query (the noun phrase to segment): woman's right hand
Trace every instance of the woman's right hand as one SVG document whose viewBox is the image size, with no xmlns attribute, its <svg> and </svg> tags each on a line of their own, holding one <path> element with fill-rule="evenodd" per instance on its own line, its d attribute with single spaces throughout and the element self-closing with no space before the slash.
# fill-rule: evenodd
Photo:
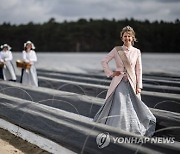
<svg viewBox="0 0 180 154">
<path fill-rule="evenodd" d="M 120 71 L 114 71 L 112 75 L 112 77 L 119 76 L 121 74 Z"/>
</svg>

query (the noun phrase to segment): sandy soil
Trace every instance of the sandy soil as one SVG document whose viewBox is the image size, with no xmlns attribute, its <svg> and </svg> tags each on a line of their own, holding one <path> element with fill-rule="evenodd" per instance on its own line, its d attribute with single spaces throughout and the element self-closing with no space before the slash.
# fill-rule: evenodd
<svg viewBox="0 0 180 154">
<path fill-rule="evenodd" d="M 0 128 L 0 154 L 49 154 L 49 153 L 41 149 L 35 145 L 29 143 L 14 135 L 7 131 Z"/>
</svg>

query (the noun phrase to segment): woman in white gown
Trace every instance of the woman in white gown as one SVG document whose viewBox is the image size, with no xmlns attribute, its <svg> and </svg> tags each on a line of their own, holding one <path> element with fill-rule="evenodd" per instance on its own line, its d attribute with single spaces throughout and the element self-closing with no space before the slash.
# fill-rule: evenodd
<svg viewBox="0 0 180 154">
<path fill-rule="evenodd" d="M 12 57 L 11 47 L 7 44 L 3 44 L 5 45 L 1 45 L 2 51 L 0 53 L 0 61 L 2 68 L 1 67 L 2 71 L 2 75 L 4 80 L 14 81 L 14 82 L 16 81 L 16 77 L 15 70 L 12 63 L 13 55 Z"/>
<path fill-rule="evenodd" d="M 24 62 L 29 63 L 31 66 L 29 70 L 29 68 L 27 69 L 22 69 L 21 77 L 21 81 L 20 82 L 25 85 L 36 86 L 38 86 L 38 81 L 37 74 L 35 66 L 35 62 L 37 62 L 37 56 L 34 50 L 35 48 L 34 44 L 30 41 L 26 41 L 28 42 L 24 43 L 24 49 L 22 53 L 22 57 Z"/>
<path fill-rule="evenodd" d="M 112 49 L 104 58 L 101 63 L 106 75 L 113 78 L 109 87 L 104 105 L 100 109 L 94 118 L 95 122 L 106 124 L 115 127 L 117 127 L 126 131 L 138 134 L 144 136 L 152 136 L 155 131 L 156 119 L 149 109 L 141 100 L 140 95 L 142 87 L 142 73 L 141 54 L 140 50 L 132 46 L 136 40 L 134 31 L 132 27 L 127 26 L 122 29 L 121 34 L 121 38 L 123 42 L 123 46 L 117 46 Z M 111 70 L 108 64 L 114 58 L 116 65 L 116 70 L 114 71 Z"/>
</svg>

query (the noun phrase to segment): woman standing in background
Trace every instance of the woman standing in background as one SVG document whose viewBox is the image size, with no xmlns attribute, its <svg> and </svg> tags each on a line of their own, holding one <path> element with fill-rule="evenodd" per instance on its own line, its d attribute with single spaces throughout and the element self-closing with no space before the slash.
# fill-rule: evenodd
<svg viewBox="0 0 180 154">
<path fill-rule="evenodd" d="M 136 40 L 134 31 L 132 27 L 127 26 L 122 29 L 120 36 L 124 46 L 117 46 L 112 49 L 101 62 L 106 75 L 113 78 L 107 93 L 105 103 L 100 109 L 96 115 L 93 121 L 116 127 L 126 131 L 138 134 L 144 136 L 152 136 L 155 130 L 156 119 L 149 109 L 141 100 L 140 95 L 142 87 L 142 73 L 141 54 L 140 50 L 132 46 Z M 114 58 L 116 65 L 116 70 L 112 71 L 107 64 Z"/>
<path fill-rule="evenodd" d="M 7 44 L 3 44 L 5 45 L 1 45 L 2 51 L 0 53 L 0 58 L 1 68 L 2 76 L 4 80 L 14 81 L 15 83 L 16 79 L 15 70 L 12 63 L 13 55 L 12 57 L 11 47 Z"/>
<path fill-rule="evenodd" d="M 26 41 L 28 42 L 24 43 L 24 49 L 22 53 L 22 57 L 24 62 L 29 64 L 30 65 L 32 66 L 30 68 L 22 69 L 21 78 L 21 83 L 25 85 L 38 86 L 38 81 L 37 74 L 35 66 L 35 62 L 37 62 L 37 58 L 36 54 L 34 50 L 35 48 L 34 44 L 30 41 Z"/>
</svg>

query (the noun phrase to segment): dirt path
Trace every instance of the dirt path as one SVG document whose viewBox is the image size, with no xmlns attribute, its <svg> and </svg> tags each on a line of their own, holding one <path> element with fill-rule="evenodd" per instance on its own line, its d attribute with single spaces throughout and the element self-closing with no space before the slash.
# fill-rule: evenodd
<svg viewBox="0 0 180 154">
<path fill-rule="evenodd" d="M 26 141 L 22 140 L 21 138 L 17 137 L 9 132 L 0 128 L 0 154 L 49 154 L 49 153 L 41 149 L 35 145 L 31 144 Z"/>
</svg>

